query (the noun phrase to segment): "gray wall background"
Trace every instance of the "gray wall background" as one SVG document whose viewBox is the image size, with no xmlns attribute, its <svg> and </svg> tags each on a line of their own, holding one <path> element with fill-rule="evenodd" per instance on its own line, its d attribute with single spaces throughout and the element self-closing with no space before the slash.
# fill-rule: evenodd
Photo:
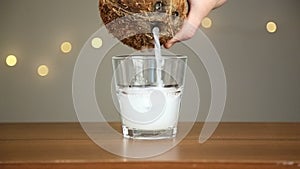
<svg viewBox="0 0 300 169">
<path fill-rule="evenodd" d="M 97 0 L 23 0 L 0 0 L 0 122 L 48 122 L 77 121 L 72 101 L 72 75 L 75 62 L 81 48 L 90 35 L 96 31 L 102 25 L 99 18 Z M 300 0 L 295 0 L 229 0 L 225 6 L 212 12 L 209 16 L 213 19 L 213 27 L 204 31 L 214 44 L 222 59 L 227 77 L 228 93 L 226 106 L 222 121 L 247 121 L 251 122 L 262 121 L 300 121 L 300 55 L 299 51 L 300 43 Z M 106 82 L 111 80 L 111 55 L 125 54 L 133 51 L 122 45 L 117 45 L 111 51 L 103 62 L 102 66 L 98 71 L 96 92 L 98 97 L 105 98 L 99 105 L 107 120 L 118 120 L 119 118 L 113 107 L 110 95 L 110 84 Z M 208 110 L 210 98 L 210 86 L 206 72 L 201 63 L 184 45 L 178 44 L 171 51 L 178 53 L 189 55 L 189 65 L 194 72 L 200 85 L 201 103 L 198 120 L 204 121 Z M 62 54 L 59 49 L 60 44 L 65 40 L 73 42 L 73 51 L 69 54 Z M 36 69 L 39 64 L 45 64 L 49 66 L 50 72 L 48 76 L 44 78 L 37 76 Z M 268 20 L 275 20 L 278 25 L 278 32 L 270 35 L 265 29 L 265 25 Z M 15 54 L 18 58 L 18 63 L 16 67 L 7 67 L 4 60 L 8 54 Z"/>
</svg>

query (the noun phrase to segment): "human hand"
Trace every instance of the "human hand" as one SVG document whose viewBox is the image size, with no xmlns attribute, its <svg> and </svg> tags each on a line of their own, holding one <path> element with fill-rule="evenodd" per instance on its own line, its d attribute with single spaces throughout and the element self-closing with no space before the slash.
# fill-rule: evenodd
<svg viewBox="0 0 300 169">
<path fill-rule="evenodd" d="M 190 6 L 190 11 L 186 20 L 185 20 L 183 25 L 180 31 L 170 40 L 164 45 L 167 49 L 171 47 L 177 42 L 183 41 L 192 38 L 195 34 L 198 28 L 199 28 L 203 18 L 207 16 L 211 10 L 217 8 L 222 5 L 227 1 L 225 0 L 189 0 Z"/>
</svg>

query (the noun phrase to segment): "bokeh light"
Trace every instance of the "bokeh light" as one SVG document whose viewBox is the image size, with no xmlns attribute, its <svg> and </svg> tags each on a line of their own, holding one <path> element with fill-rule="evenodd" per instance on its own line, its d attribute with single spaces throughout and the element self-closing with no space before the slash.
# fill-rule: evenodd
<svg viewBox="0 0 300 169">
<path fill-rule="evenodd" d="M 275 22 L 271 21 L 270 21 L 266 24 L 266 28 L 269 33 L 275 33 L 277 30 L 277 24 Z"/>
<path fill-rule="evenodd" d="M 47 76 L 49 72 L 49 68 L 45 65 L 40 65 L 37 70 L 38 75 L 43 76 L 41 77 Z"/>
<path fill-rule="evenodd" d="M 98 37 L 94 38 L 93 38 L 91 42 L 92 47 L 93 47 L 97 49 L 101 47 L 103 43 L 102 39 Z"/>
<path fill-rule="evenodd" d="M 207 28 L 207 29 L 212 27 L 212 21 L 209 17 L 205 17 L 202 21 L 201 23 L 202 27 Z"/>
<path fill-rule="evenodd" d="M 8 55 L 6 58 L 6 64 L 11 67 L 15 66 L 17 63 L 17 59 L 15 55 Z"/>
<path fill-rule="evenodd" d="M 64 42 L 60 45 L 62 46 L 60 47 L 62 52 L 64 53 L 68 53 L 71 52 L 72 48 L 72 44 L 69 42 Z"/>
</svg>

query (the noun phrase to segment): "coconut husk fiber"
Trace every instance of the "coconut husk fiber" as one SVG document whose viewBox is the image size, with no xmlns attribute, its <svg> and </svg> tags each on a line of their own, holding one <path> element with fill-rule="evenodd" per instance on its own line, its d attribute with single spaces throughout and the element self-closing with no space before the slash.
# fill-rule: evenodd
<svg viewBox="0 0 300 169">
<path fill-rule="evenodd" d="M 154 38 L 152 32 L 153 27 L 159 27 L 160 31 L 160 43 L 163 45 L 169 40 L 179 31 L 182 26 L 184 20 L 187 16 L 188 12 L 188 4 L 186 0 L 99 0 L 99 6 L 100 16 L 103 22 L 108 30 L 113 36 L 117 38 L 123 43 L 137 50 L 142 50 L 148 48 L 154 48 Z"/>
</svg>

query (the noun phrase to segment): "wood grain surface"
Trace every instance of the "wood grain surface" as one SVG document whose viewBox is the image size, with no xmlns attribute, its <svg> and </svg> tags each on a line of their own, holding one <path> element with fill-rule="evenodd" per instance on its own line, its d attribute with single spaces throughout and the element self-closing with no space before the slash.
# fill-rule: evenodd
<svg viewBox="0 0 300 169">
<path fill-rule="evenodd" d="M 127 158 L 118 156 L 108 152 L 101 148 L 89 138 L 81 127 L 79 123 L 23 123 L 21 124 L 0 124 L 0 168 L 62 168 L 66 169 L 105 168 L 208 168 L 268 168 L 300 168 L 300 123 L 221 123 L 214 134 L 207 142 L 201 144 L 197 141 L 203 124 L 197 122 L 187 136 L 176 146 L 167 152 L 155 157 L 147 158 Z M 112 147 L 121 144 L 119 140 L 108 140 Z M 120 123 L 110 123 L 111 126 L 120 132 Z M 167 144 L 167 141 L 161 141 L 162 144 Z M 133 140 L 125 140 L 127 143 Z"/>
</svg>

